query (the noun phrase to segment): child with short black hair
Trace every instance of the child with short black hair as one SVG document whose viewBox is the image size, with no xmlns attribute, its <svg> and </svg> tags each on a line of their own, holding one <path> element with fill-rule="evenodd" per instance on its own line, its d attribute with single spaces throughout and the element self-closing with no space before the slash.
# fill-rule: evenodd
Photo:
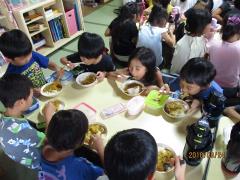
<svg viewBox="0 0 240 180">
<path fill-rule="evenodd" d="M 55 179 L 88 180 L 96 180 L 99 175 L 100 177 L 103 173 L 103 171 L 100 167 L 95 166 L 83 158 L 74 156 L 73 153 L 76 148 L 83 144 L 86 134 L 88 130 L 88 120 L 84 113 L 80 111 L 72 109 L 73 110 L 62 110 L 56 113 L 52 118 L 49 124 L 47 131 L 47 142 L 43 148 L 42 153 L 42 161 L 41 165 L 42 169 L 39 173 L 39 179 L 48 179 L 49 176 L 51 179 Z M 97 150 L 100 154 L 100 155 L 103 160 L 103 144 L 98 141 Z"/>
<path fill-rule="evenodd" d="M 193 112 L 197 110 L 200 106 L 200 100 L 203 104 L 203 109 L 206 113 L 210 113 L 211 115 L 212 116 L 218 118 L 221 114 L 224 108 L 224 101 L 225 99 L 223 95 L 223 91 L 221 87 L 214 81 L 213 81 L 216 74 L 216 70 L 211 62 L 203 58 L 192 58 L 184 65 L 180 72 L 180 86 L 183 93 L 184 93 L 194 97 L 193 102 L 192 101 L 190 112 L 193 111 Z"/>
<path fill-rule="evenodd" d="M 165 27 L 168 20 L 168 15 L 166 10 L 164 9 L 159 5 L 154 5 L 150 14 L 148 20 L 146 24 L 142 25 L 139 31 L 139 35 L 137 44 L 137 48 L 143 46 L 151 49 L 154 53 L 156 57 L 156 66 L 158 67 L 162 64 L 163 60 L 162 54 L 162 41 L 164 41 L 168 46 L 173 47 L 175 44 L 175 36 L 174 36 L 172 31 L 168 31 Z"/>
<path fill-rule="evenodd" d="M 23 112 L 27 110 L 31 106 L 32 102 L 33 92 L 32 88 L 33 86 L 31 81 L 26 77 L 22 75 L 18 74 L 8 74 L 0 79 L 0 142 L 0 147 L 11 159 L 24 165 L 29 168 L 34 169 L 40 169 L 40 149 L 46 134 L 38 131 L 32 127 L 30 125 L 26 118 L 23 116 Z M 44 109 L 44 115 L 47 125 L 50 120 L 52 115 L 56 110 L 53 104 L 49 102 Z"/>
<path fill-rule="evenodd" d="M 108 142 L 105 148 L 104 154 L 104 158 L 105 170 L 107 176 L 103 176 L 98 179 L 101 180 L 107 180 L 105 179 L 114 180 L 131 180 L 135 179 L 140 180 L 150 180 L 154 179 L 154 174 L 156 169 L 158 149 L 157 150 L 157 145 L 153 137 L 150 133 L 145 130 L 141 129 L 137 129 L 133 128 L 135 129 L 130 129 L 121 131 L 115 134 Z M 179 161 L 179 157 L 177 157 L 175 163 L 175 175 L 177 180 L 184 180 L 185 176 L 185 165 L 180 165 Z"/>
<path fill-rule="evenodd" d="M 40 87 L 47 83 L 46 82 L 46 81 L 43 73 L 41 69 L 42 68 L 48 68 L 59 73 L 60 69 L 56 64 L 52 62 L 46 57 L 38 53 L 33 51 L 31 42 L 30 41 L 26 34 L 20 30 L 16 29 L 14 29 L 4 33 L 0 36 L 0 50 L 4 56 L 5 58 L 9 63 L 6 73 L 7 74 L 13 73 L 25 75 L 33 82 L 33 86 L 38 94 L 39 92 L 40 94 Z"/>
<path fill-rule="evenodd" d="M 72 63 L 77 63 L 82 62 L 81 66 L 84 70 L 86 72 L 93 72 L 97 74 L 98 81 L 99 80 L 103 80 L 106 75 L 107 72 L 114 71 L 115 69 L 115 65 L 114 65 L 110 56 L 104 54 L 105 47 L 103 39 L 97 34 L 93 33 L 85 32 L 79 37 L 78 44 L 78 52 L 70 55 L 66 57 L 62 57 L 61 59 L 61 63 L 70 67 L 70 68 L 74 68 L 74 64 Z"/>
<path fill-rule="evenodd" d="M 175 49 L 172 61 L 171 73 L 175 73 L 179 74 L 181 69 L 183 66 L 189 59 L 199 57 L 204 57 L 207 51 L 205 37 L 204 39 L 203 34 L 207 34 L 211 32 L 211 23 L 212 19 L 211 15 L 207 10 L 197 9 L 191 8 L 186 15 L 187 19 L 185 28 L 187 32 L 177 43 L 175 47 Z"/>
<path fill-rule="evenodd" d="M 124 80 L 126 76 L 125 75 L 129 76 L 130 74 L 130 78 L 137 80 L 141 82 L 147 87 L 146 94 L 151 90 L 154 89 L 158 89 L 162 87 L 164 85 L 161 73 L 159 69 L 156 65 L 156 58 L 154 53 L 151 49 L 143 47 L 139 47 L 134 50 L 134 52 L 129 56 L 128 68 L 120 69 L 116 71 L 109 74 L 109 77 L 116 80 L 122 81 Z"/>
</svg>

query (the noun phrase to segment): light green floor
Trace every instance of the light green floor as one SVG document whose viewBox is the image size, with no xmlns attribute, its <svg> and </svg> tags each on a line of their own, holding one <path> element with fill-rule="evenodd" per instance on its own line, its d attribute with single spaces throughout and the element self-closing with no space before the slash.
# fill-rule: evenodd
<svg viewBox="0 0 240 180">
<path fill-rule="evenodd" d="M 114 9 L 119 7 L 121 4 L 122 0 L 113 0 L 95 11 L 87 16 L 84 17 L 85 31 L 89 32 L 93 32 L 99 34 L 104 39 L 105 45 L 108 49 L 109 45 L 109 39 L 105 37 L 104 38 L 104 33 L 107 27 L 110 23 L 116 16 L 113 12 Z M 1 180 L 32 180 L 36 179 L 36 174 L 22 166 L 17 164 L 14 162 L 10 160 L 5 156 L 4 157 L 0 150 L 0 166 L 4 168 L 6 172 L 6 176 L 2 177 L 0 177 Z M 51 60 L 55 62 L 61 66 L 59 61 L 61 57 L 66 56 L 74 52 L 77 52 L 77 44 L 78 38 L 77 38 L 72 41 L 66 45 L 62 47 L 53 53 L 49 55 L 50 60 Z M 48 70 L 44 70 L 45 75 L 47 76 L 52 72 Z"/>
</svg>

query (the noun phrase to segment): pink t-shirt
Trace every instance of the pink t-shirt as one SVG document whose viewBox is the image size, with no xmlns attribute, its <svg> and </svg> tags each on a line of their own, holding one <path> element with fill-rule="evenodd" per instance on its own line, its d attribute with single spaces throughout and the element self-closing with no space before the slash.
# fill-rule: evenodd
<svg viewBox="0 0 240 180">
<path fill-rule="evenodd" d="M 239 81 L 240 75 L 240 40 L 239 40 L 232 43 L 230 43 L 223 41 L 217 41 L 213 42 L 209 48 L 210 60 L 214 65 L 217 71 L 217 76 L 216 74 L 215 81 L 222 87 L 228 87 L 230 88 L 237 87 Z"/>
</svg>

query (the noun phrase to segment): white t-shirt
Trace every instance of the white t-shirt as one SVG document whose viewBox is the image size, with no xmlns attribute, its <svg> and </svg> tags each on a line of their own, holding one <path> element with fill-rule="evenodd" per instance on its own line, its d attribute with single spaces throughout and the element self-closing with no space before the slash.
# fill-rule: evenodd
<svg viewBox="0 0 240 180">
<path fill-rule="evenodd" d="M 172 61 L 172 64 L 170 72 L 179 74 L 181 69 L 187 61 L 191 59 L 192 58 L 199 57 L 203 57 L 207 51 L 206 45 L 206 41 L 204 37 L 203 36 L 197 37 L 193 37 L 186 34 L 177 42 L 175 49 Z"/>
<path fill-rule="evenodd" d="M 162 28 L 154 26 L 152 26 L 148 23 L 142 26 L 141 26 L 139 31 L 138 38 L 137 47 L 139 47 L 143 46 L 151 49 L 154 53 L 156 57 L 156 66 L 159 66 L 162 62 L 163 61 L 162 56 L 162 33 L 166 32 L 167 30 L 166 28 Z"/>
<path fill-rule="evenodd" d="M 187 0 L 184 2 L 179 1 L 181 0 L 171 0 L 171 4 L 174 6 L 176 6 L 180 7 L 181 14 L 182 13 L 186 12 L 188 9 L 189 9 L 194 6 L 197 1 L 198 0 Z"/>
</svg>

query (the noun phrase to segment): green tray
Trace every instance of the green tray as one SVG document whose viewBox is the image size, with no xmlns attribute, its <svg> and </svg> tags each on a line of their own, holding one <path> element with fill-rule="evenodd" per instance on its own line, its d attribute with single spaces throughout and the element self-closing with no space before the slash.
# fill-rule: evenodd
<svg viewBox="0 0 240 180">
<path fill-rule="evenodd" d="M 154 90 L 150 91 L 150 92 L 145 100 L 145 105 L 153 109 L 161 109 L 164 105 L 166 101 L 167 101 L 170 96 L 165 94 L 160 94 L 159 91 L 155 90 Z"/>
</svg>

